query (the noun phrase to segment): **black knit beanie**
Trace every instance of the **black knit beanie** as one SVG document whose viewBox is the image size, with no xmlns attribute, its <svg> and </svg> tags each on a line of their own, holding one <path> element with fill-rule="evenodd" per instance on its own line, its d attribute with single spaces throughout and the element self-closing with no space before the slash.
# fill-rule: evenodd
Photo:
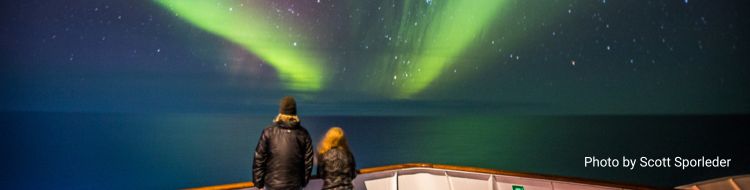
<svg viewBox="0 0 750 190">
<path fill-rule="evenodd" d="M 296 103 L 295 99 L 291 96 L 285 96 L 285 97 L 281 99 L 280 104 L 279 113 L 287 115 L 297 115 Z"/>
</svg>

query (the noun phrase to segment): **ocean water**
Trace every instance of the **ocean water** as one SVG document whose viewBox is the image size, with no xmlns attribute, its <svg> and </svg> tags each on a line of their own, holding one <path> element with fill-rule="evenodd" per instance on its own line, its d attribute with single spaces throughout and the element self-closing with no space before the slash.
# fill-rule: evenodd
<svg viewBox="0 0 750 190">
<path fill-rule="evenodd" d="M 663 187 L 669 187 L 716 177 L 750 173 L 747 133 L 750 119 L 742 116 L 437 116 L 411 117 L 365 116 L 301 116 L 302 123 L 310 132 L 316 144 L 327 128 L 335 125 L 343 127 L 348 137 L 359 168 L 413 162 L 423 162 L 467 166 L 595 179 Z M 270 123 L 273 115 L 261 116 L 238 114 L 126 114 L 6 112 L 0 118 L 0 138 L 3 146 L 1 182 L 4 189 L 172 189 L 250 181 L 252 154 L 262 129 Z M 719 157 L 733 159 L 729 168 L 636 168 L 632 170 L 624 168 L 599 168 L 583 167 L 586 155 L 601 158 L 676 157 Z"/>
</svg>

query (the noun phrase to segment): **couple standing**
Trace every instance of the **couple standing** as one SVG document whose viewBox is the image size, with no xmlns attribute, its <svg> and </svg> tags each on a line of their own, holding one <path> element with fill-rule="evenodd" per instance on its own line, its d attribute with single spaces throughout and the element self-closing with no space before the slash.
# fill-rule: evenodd
<svg viewBox="0 0 750 190">
<path fill-rule="evenodd" d="M 296 103 L 293 97 L 287 96 L 281 99 L 279 113 L 273 121 L 272 125 L 264 129 L 255 150 L 253 166 L 253 180 L 256 187 L 272 190 L 281 189 L 302 189 L 309 181 L 313 165 L 313 151 L 311 139 L 307 130 L 300 125 L 300 120 L 297 115 Z M 318 177 L 324 180 L 323 189 L 353 189 L 352 181 L 356 175 L 354 158 L 345 139 L 343 130 L 338 127 L 332 127 L 321 141 L 315 154 L 318 159 Z"/>
</svg>

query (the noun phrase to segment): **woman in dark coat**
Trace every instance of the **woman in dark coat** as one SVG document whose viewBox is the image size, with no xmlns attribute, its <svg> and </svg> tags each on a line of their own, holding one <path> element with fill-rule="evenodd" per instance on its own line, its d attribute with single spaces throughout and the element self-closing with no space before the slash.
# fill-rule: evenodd
<svg viewBox="0 0 750 190">
<path fill-rule="evenodd" d="M 349 190 L 353 189 L 353 184 L 352 182 L 356 175 L 355 163 L 354 158 L 350 150 L 342 129 L 338 127 L 332 127 L 328 131 L 318 147 L 318 163 L 317 174 L 324 182 L 322 189 L 329 190 Z"/>
</svg>

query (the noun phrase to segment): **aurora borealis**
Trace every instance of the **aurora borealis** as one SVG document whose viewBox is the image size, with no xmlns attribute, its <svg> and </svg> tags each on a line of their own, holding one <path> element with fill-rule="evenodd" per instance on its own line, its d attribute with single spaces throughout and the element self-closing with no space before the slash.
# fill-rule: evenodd
<svg viewBox="0 0 750 190">
<path fill-rule="evenodd" d="M 393 49 L 371 64 L 377 67 L 386 68 L 385 72 L 391 71 L 394 77 L 391 83 L 396 89 L 396 97 L 408 97 L 423 90 L 427 87 L 451 65 L 459 61 L 457 57 L 466 50 L 467 46 L 475 40 L 482 30 L 488 27 L 501 10 L 504 0 L 486 0 L 484 1 L 445 1 L 437 3 L 430 1 L 402 1 L 401 10 L 396 9 L 392 14 L 397 16 L 390 17 L 387 25 L 391 25 L 390 34 L 386 35 L 387 41 L 386 48 Z M 395 36 L 396 40 L 392 40 Z"/>
<path fill-rule="evenodd" d="M 15 27 L 7 28 L 3 85 L 14 91 L 6 96 L 14 98 L 4 104 L 7 110 L 25 110 L 135 112 L 146 110 L 158 112 L 245 112 L 260 113 L 274 106 L 276 97 L 289 94 L 298 96 L 309 103 L 310 113 L 351 115 L 477 113 L 525 114 L 622 114 L 747 113 L 748 66 L 742 63 L 744 23 L 732 3 L 665 1 L 625 2 L 621 1 L 530 1 L 508 0 L 455 1 L 415 0 L 352 1 L 340 2 L 328 0 L 292 1 L 239 0 L 197 1 L 158 0 L 130 4 L 107 2 L 50 5 L 31 2 L 6 18 Z M 22 16 L 31 13 L 39 17 Z"/>
<path fill-rule="evenodd" d="M 389 17 L 387 22 L 390 27 L 387 31 L 383 45 L 386 51 L 371 60 L 359 60 L 366 62 L 361 64 L 374 65 L 368 69 L 382 70 L 386 73 L 393 73 L 393 80 L 389 81 L 393 89 L 392 97 L 406 98 L 423 90 L 449 66 L 458 62 L 457 58 L 496 17 L 505 0 L 459 1 L 442 1 L 438 3 L 411 0 L 403 1 L 384 2 L 379 8 L 386 7 Z M 283 17 L 264 14 L 265 4 L 252 1 L 191 1 L 159 0 L 158 2 L 178 16 L 201 28 L 223 37 L 244 47 L 250 52 L 259 56 L 279 71 L 279 77 L 287 83 L 291 90 L 319 91 L 324 84 L 324 60 L 310 51 L 318 42 L 303 40 L 306 35 L 296 35 L 290 24 L 284 23 Z M 366 35 L 355 35 L 354 38 L 366 38 Z M 306 44 L 305 49 L 297 45 Z"/>
<path fill-rule="evenodd" d="M 235 2 L 187 1 L 174 1 L 162 0 L 157 1 L 172 11 L 198 26 L 238 44 L 257 55 L 270 64 L 279 72 L 279 77 L 286 83 L 287 87 L 293 90 L 319 90 L 323 84 L 322 78 L 325 74 L 321 68 L 322 61 L 320 57 L 310 52 L 294 48 L 299 44 L 308 44 L 303 36 L 296 36 L 290 33 L 292 29 L 278 21 L 265 16 L 259 13 L 260 9 L 251 4 L 246 7 L 242 3 L 235 12 L 233 6 L 239 4 Z"/>
</svg>

